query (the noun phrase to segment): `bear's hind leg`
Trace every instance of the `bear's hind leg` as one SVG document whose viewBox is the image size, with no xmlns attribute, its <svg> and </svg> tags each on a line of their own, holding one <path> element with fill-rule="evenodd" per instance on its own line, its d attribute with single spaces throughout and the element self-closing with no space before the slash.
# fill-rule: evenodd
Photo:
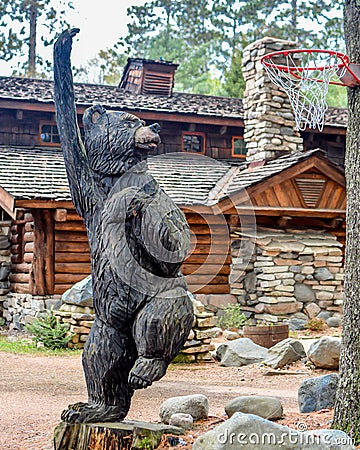
<svg viewBox="0 0 360 450">
<path fill-rule="evenodd" d="M 62 420 L 70 423 L 79 422 L 112 422 L 122 420 L 129 410 L 133 389 L 128 382 L 128 375 L 137 355 L 133 339 L 101 321 L 96 319 L 88 337 L 83 354 L 83 365 L 88 393 L 88 402 L 71 405 L 62 413 Z"/>
<path fill-rule="evenodd" d="M 179 298 L 160 298 L 152 300 L 143 307 L 136 317 L 133 328 L 134 338 L 139 356 L 129 374 L 129 384 L 135 389 L 142 389 L 148 387 L 155 381 L 159 380 L 165 375 L 168 365 L 181 349 L 185 342 L 191 329 L 193 318 L 193 308 L 189 296 L 185 295 Z"/>
</svg>

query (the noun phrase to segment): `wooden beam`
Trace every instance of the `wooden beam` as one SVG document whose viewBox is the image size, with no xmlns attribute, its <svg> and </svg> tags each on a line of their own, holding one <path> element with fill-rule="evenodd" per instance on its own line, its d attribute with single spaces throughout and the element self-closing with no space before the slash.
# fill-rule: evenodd
<svg viewBox="0 0 360 450">
<path fill-rule="evenodd" d="M 14 219 L 16 218 L 15 207 L 15 200 L 13 196 L 9 194 L 6 190 L 1 187 L 0 188 L 0 206 Z"/>
<path fill-rule="evenodd" d="M 321 131 L 306 129 L 304 133 L 324 134 L 331 134 L 342 135 L 346 135 L 346 131 L 347 127 L 345 126 L 337 126 L 339 125 L 330 126 L 326 125 Z"/>
<path fill-rule="evenodd" d="M 70 201 L 57 201 L 51 200 L 19 199 L 15 199 L 15 207 L 19 208 L 34 209 L 74 209 L 74 204 Z"/>
<path fill-rule="evenodd" d="M 289 225 L 289 223 L 292 219 L 292 217 L 288 216 L 281 216 L 277 221 L 277 225 L 282 228 L 283 228 Z"/>
<path fill-rule="evenodd" d="M 30 290 L 33 295 L 50 295 L 54 293 L 54 227 L 53 218 L 51 211 L 45 210 L 44 211 L 32 210 L 32 214 L 34 218 L 34 252 L 32 276 L 30 282 Z"/>
<path fill-rule="evenodd" d="M 315 166 L 318 170 L 338 184 L 346 188 L 346 184 L 345 175 L 331 166 L 332 165 L 327 164 L 325 160 L 321 158 L 316 158 L 315 161 Z"/>
<path fill-rule="evenodd" d="M 301 217 L 308 218 L 306 217 L 333 218 L 345 218 L 346 211 L 341 209 L 313 209 L 309 208 L 273 207 L 253 207 L 253 208 L 246 206 L 244 207 L 240 206 L 236 208 L 239 215 L 250 215 L 254 214 L 257 216 L 280 216 Z"/>
<path fill-rule="evenodd" d="M 125 111 L 136 115 L 142 119 L 147 120 L 167 121 L 181 123 L 194 123 L 216 125 L 224 126 L 223 125 L 238 127 L 244 127 L 244 122 L 242 118 L 220 117 L 205 115 L 172 112 L 168 113 L 156 110 L 152 111 L 142 111 L 138 108 L 123 108 L 119 103 L 118 107 L 110 107 L 105 104 L 104 107 L 109 110 Z M 55 108 L 53 102 L 46 103 L 10 100 L 0 100 L 0 106 L 5 109 L 12 109 L 16 110 L 20 108 L 25 111 L 29 111 L 50 112 L 55 113 Z M 85 110 L 93 104 L 89 103 L 88 105 L 77 105 L 77 114 L 80 115 L 84 114 Z"/>
<path fill-rule="evenodd" d="M 57 222 L 66 222 L 67 218 L 67 209 L 61 208 L 57 208 L 53 213 L 54 220 Z"/>
</svg>

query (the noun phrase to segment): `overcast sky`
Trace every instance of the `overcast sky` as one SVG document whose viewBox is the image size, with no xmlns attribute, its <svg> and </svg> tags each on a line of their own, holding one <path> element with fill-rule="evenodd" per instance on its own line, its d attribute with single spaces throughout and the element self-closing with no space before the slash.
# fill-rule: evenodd
<svg viewBox="0 0 360 450">
<path fill-rule="evenodd" d="M 81 30 L 73 47 L 72 60 L 73 65 L 77 67 L 85 64 L 90 59 L 96 56 L 101 49 L 105 49 L 114 45 L 117 41 L 119 37 L 125 35 L 127 30 L 127 20 L 126 11 L 129 6 L 143 4 L 147 0 L 100 0 L 96 1 L 82 0 L 72 0 L 75 9 L 68 14 L 67 19 L 71 26 L 79 27 Z M 10 62 L 6 63 L 0 60 L 0 75 L 6 76 L 11 75 L 12 70 Z M 51 55 L 52 49 L 47 49 L 48 53 L 42 55 L 51 60 Z"/>
</svg>

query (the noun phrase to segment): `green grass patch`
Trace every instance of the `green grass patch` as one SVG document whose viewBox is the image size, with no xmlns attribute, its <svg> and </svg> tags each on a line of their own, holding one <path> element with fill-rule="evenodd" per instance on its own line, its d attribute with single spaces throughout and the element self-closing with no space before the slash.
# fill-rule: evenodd
<svg viewBox="0 0 360 450">
<path fill-rule="evenodd" d="M 53 356 L 61 356 L 80 355 L 82 352 L 82 350 L 77 350 L 64 348 L 58 349 L 49 349 L 41 347 L 39 349 L 34 342 L 28 339 L 13 339 L 12 336 L 10 340 L 7 336 L 0 336 L 0 351 L 3 352 L 18 354 L 46 355 Z"/>
</svg>

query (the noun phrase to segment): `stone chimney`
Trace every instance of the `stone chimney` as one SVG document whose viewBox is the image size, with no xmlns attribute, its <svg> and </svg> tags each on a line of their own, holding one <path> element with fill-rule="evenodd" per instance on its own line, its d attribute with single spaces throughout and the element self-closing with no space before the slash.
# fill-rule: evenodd
<svg viewBox="0 0 360 450">
<path fill-rule="evenodd" d="M 125 91 L 134 94 L 143 94 L 164 96 L 171 97 L 174 84 L 174 75 L 178 65 L 168 61 L 159 60 L 159 61 L 136 58 L 128 58 L 127 64 L 124 69 L 121 81 L 120 82 L 119 87 Z"/>
<path fill-rule="evenodd" d="M 244 49 L 243 56 L 243 75 L 246 82 L 246 87 L 243 100 L 245 129 L 244 138 L 247 146 L 247 161 L 260 161 L 276 157 L 287 152 L 303 151 L 303 140 L 295 127 L 294 115 L 287 94 L 271 82 L 264 68 L 260 62 L 260 58 L 267 53 L 288 49 L 296 48 L 295 42 L 266 37 L 251 44 Z"/>
</svg>

